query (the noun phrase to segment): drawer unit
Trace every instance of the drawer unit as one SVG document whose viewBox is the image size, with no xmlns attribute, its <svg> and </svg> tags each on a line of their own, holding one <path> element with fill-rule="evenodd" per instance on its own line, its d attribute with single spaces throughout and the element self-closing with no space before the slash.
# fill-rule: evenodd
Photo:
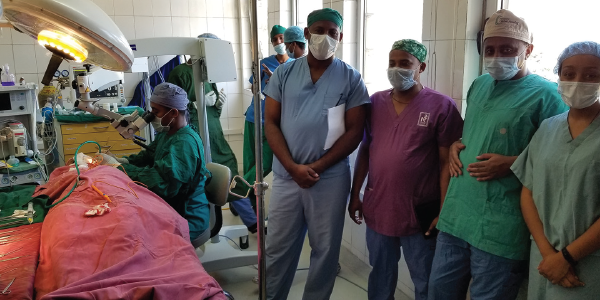
<svg viewBox="0 0 600 300">
<path fill-rule="evenodd" d="M 99 143 L 103 150 L 109 150 L 118 157 L 121 157 L 136 154 L 141 150 L 141 147 L 130 140 L 123 139 L 119 133 L 107 122 L 96 122 L 98 123 L 76 124 L 60 124 L 60 131 L 62 138 L 62 153 L 65 162 L 74 156 L 77 149 L 81 144 L 87 141 L 94 141 Z M 93 143 L 83 145 L 78 152 L 88 154 L 93 154 L 98 152 L 98 146 Z M 139 135 L 139 132 L 135 134 Z"/>
</svg>

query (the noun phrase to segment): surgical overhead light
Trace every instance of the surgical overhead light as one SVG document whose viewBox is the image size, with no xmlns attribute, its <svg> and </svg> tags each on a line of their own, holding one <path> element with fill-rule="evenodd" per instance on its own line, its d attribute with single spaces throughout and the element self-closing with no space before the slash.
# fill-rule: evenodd
<svg viewBox="0 0 600 300">
<path fill-rule="evenodd" d="M 81 43 L 80 43 L 67 34 L 45 30 L 44 30 L 39 33 L 38 38 L 38 43 L 50 51 L 54 54 L 62 57 L 66 59 L 74 60 L 77 62 L 81 62 L 87 59 L 88 52 Z"/>
<path fill-rule="evenodd" d="M 77 62 L 84 62 L 114 71 L 128 71 L 133 63 L 133 53 L 126 39 L 116 24 L 103 10 L 90 0 L 1 0 L 0 6 L 4 11 L 4 16 L 16 30 L 37 39 L 38 43 L 53 53 L 42 83 L 48 85 L 61 62 L 65 59 Z"/>
</svg>

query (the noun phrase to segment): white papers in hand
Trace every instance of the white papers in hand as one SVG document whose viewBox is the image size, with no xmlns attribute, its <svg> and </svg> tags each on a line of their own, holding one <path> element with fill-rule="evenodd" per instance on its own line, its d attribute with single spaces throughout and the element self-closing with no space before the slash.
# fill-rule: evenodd
<svg viewBox="0 0 600 300">
<path fill-rule="evenodd" d="M 345 132 L 345 111 L 346 103 L 328 109 L 328 132 L 325 144 L 324 150 L 330 149 L 334 144 Z"/>
</svg>

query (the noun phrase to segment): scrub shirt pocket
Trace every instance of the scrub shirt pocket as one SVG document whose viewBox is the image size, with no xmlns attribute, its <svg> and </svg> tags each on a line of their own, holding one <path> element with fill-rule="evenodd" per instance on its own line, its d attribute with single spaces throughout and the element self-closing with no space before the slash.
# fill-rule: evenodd
<svg viewBox="0 0 600 300">
<path fill-rule="evenodd" d="M 499 114 L 504 115 L 505 117 L 497 121 L 494 128 L 493 134 L 489 136 L 489 142 L 493 145 L 490 150 L 491 153 L 496 153 L 511 156 L 516 156 L 521 154 L 521 153 L 529 143 L 529 142 L 535 131 L 527 130 L 529 128 L 534 128 L 530 119 L 522 115 L 513 109 L 508 109 Z"/>
<path fill-rule="evenodd" d="M 343 94 L 339 94 L 341 95 L 333 96 L 325 96 L 324 98 L 323 105 L 322 114 L 327 115 L 329 110 L 330 109 L 346 103 L 347 99 Z"/>
</svg>

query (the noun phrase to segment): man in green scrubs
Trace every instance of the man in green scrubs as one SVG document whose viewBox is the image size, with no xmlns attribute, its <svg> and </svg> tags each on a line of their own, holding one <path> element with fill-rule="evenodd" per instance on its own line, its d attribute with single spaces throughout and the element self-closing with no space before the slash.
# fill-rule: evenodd
<svg viewBox="0 0 600 300">
<path fill-rule="evenodd" d="M 508 300 L 515 299 L 527 267 L 526 260 L 529 254 L 529 233 L 520 211 L 520 194 L 522 185 L 509 168 L 526 147 L 543 120 L 568 110 L 557 92 L 557 84 L 529 72 L 526 63 L 533 50 L 532 40 L 526 23 L 508 10 L 498 10 L 487 22 L 484 32 L 484 62 L 489 74 L 482 75 L 473 82 L 467 96 L 467 108 L 462 140 L 454 143 L 450 151 L 450 167 L 452 176 L 437 227 L 440 231 L 429 286 L 429 299 L 451 300 L 458 299 L 464 300 L 471 280 L 471 299 L 489 299 Z"/>
<path fill-rule="evenodd" d="M 206 179 L 210 174 L 205 166 L 203 145 L 198 133 L 187 124 L 187 110 L 189 100 L 185 91 L 176 85 L 168 83 L 162 83 L 156 87 L 150 99 L 152 110 L 155 117 L 151 124 L 158 133 L 154 141 L 149 145 L 148 149 L 142 150 L 139 154 L 130 156 L 124 159 L 119 159 L 125 171 L 132 180 L 141 182 L 171 205 L 178 213 L 188 221 L 191 241 L 195 240 L 209 228 L 209 208 L 204 189 Z"/>
</svg>

